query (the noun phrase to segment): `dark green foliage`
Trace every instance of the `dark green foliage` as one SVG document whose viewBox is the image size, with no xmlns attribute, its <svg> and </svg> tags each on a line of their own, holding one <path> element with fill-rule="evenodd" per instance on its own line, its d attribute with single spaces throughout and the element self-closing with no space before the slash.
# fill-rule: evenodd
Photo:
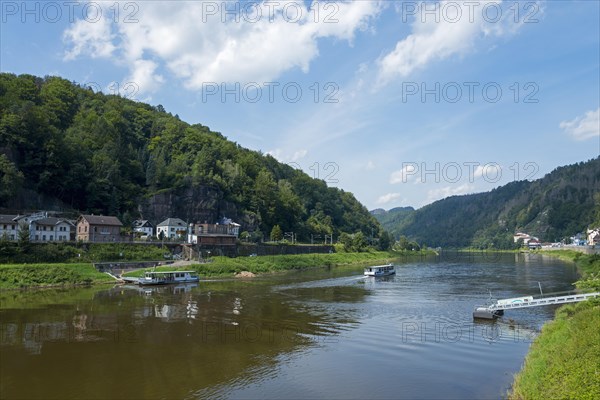
<svg viewBox="0 0 600 400">
<path fill-rule="evenodd" d="M 282 240 L 283 234 L 279 225 L 275 225 L 271 231 L 270 237 L 271 239 L 271 241 L 278 241 Z"/>
<path fill-rule="evenodd" d="M 516 181 L 484 193 L 450 197 L 433 203 L 415 211 L 408 209 L 394 209 L 387 212 L 376 210 L 372 213 L 382 224 L 384 228 L 398 237 L 402 235 L 421 243 L 426 242 L 429 246 L 490 248 L 505 249 L 512 249 L 516 247 L 512 237 L 515 232 L 522 231 L 538 237 L 543 241 L 554 242 L 583 231 L 596 220 L 600 219 L 600 199 L 597 195 L 600 191 L 600 157 L 589 161 L 558 168 L 543 178 L 533 181 Z"/>
<path fill-rule="evenodd" d="M 391 247 L 392 242 L 392 238 L 390 234 L 386 231 L 383 231 L 380 236 L 378 243 L 378 250 L 382 251 L 386 251 L 390 249 Z"/>
<path fill-rule="evenodd" d="M 397 207 L 386 211 L 382 209 L 373 210 L 371 213 L 393 237 L 398 238 L 401 236 L 401 232 L 399 230 L 402 226 L 404 222 L 415 210 L 413 207 Z"/>
<path fill-rule="evenodd" d="M 368 244 L 365 235 L 361 231 L 351 234 L 341 233 L 339 241 L 343 246 L 345 252 L 363 252 L 368 250 Z"/>
<path fill-rule="evenodd" d="M 221 205 L 237 210 L 237 214 L 228 216 L 244 223 L 243 229 L 253 232 L 270 232 L 274 225 L 279 225 L 283 232 L 293 232 L 301 240 L 309 241 L 311 234 L 334 234 L 361 231 L 366 235 L 380 230 L 378 223 L 350 192 L 328 187 L 324 181 L 315 179 L 262 153 L 245 149 L 201 124 L 190 125 L 166 112 L 162 106 L 155 107 L 116 96 L 97 93 L 56 77 L 39 78 L 29 75 L 17 75 L 2 73 L 0 77 L 0 180 L 10 182 L 10 189 L 3 184 L 0 193 L 0 207 L 27 208 L 26 199 L 42 195 L 46 198 L 60 200 L 64 206 L 82 212 L 115 215 L 125 220 L 138 218 L 140 204 L 155 195 L 180 191 L 186 188 L 204 188 L 214 194 L 215 202 L 209 212 L 219 216 Z M 34 196 L 27 196 L 24 187 Z"/>
<path fill-rule="evenodd" d="M 99 262 L 108 261 L 143 261 L 152 260 L 159 261 L 164 259 L 164 254 L 170 254 L 170 250 L 156 245 L 112 243 L 98 244 L 47 243 L 27 243 L 27 251 L 22 251 L 22 243 L 0 239 L 0 264 L 37 263 Z"/>
</svg>

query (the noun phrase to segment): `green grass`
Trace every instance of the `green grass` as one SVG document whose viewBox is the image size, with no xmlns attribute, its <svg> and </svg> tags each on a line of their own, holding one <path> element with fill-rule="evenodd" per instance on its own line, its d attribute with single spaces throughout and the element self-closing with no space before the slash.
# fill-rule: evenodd
<svg viewBox="0 0 600 400">
<path fill-rule="evenodd" d="M 546 324 L 539 336 L 532 345 L 522 370 L 515 378 L 509 398 L 513 399 L 600 399 L 600 299 L 597 298 L 580 303 L 563 306 L 557 310 L 555 320 Z M 575 261 L 583 275 L 577 286 L 582 288 L 599 290 L 600 255 L 587 255 L 572 251 L 554 251 L 550 254 L 565 260 Z"/>
<path fill-rule="evenodd" d="M 231 276 L 239 272 L 248 271 L 256 274 L 260 274 L 312 268 L 365 263 L 382 263 L 403 256 L 409 253 L 381 252 L 364 252 L 359 253 L 304 254 L 296 255 L 279 255 L 231 258 L 225 257 L 213 257 L 211 263 L 191 265 L 180 269 L 194 270 L 202 277 Z M 144 271 L 137 271 L 125 275 L 129 276 L 142 276 Z M 157 268 L 156 270 L 171 270 L 175 268 L 166 266 Z M 427 253 L 409 252 L 414 256 Z"/>
<path fill-rule="evenodd" d="M 522 371 L 517 375 L 510 398 L 519 399 L 600 399 L 600 300 L 595 300 L 564 306 L 557 310 L 555 320 L 545 325 L 540 335 L 533 344 L 527 357 Z"/>
<path fill-rule="evenodd" d="M 105 243 L 31 243 L 25 248 L 20 248 L 18 243 L 0 240 L 0 263 L 12 264 L 25 263 L 31 264 L 40 263 L 74 263 L 120 261 L 164 260 L 164 253 L 170 253 L 169 249 L 158 244 Z"/>
<path fill-rule="evenodd" d="M 0 289 L 10 289 L 30 287 L 57 286 L 68 286 L 110 282 L 112 279 L 105 274 L 96 271 L 92 264 L 84 263 L 79 264 L 8 264 L 0 265 Z"/>
<path fill-rule="evenodd" d="M 321 254 L 281 255 L 231 258 L 223 257 L 214 257 L 213 263 L 197 265 L 193 267 L 200 274 L 206 276 L 224 275 L 233 274 L 244 271 L 248 271 L 257 274 L 321 267 L 368 262 L 386 261 L 393 257 L 387 252 L 370 252 L 366 253 L 343 253 Z"/>
</svg>

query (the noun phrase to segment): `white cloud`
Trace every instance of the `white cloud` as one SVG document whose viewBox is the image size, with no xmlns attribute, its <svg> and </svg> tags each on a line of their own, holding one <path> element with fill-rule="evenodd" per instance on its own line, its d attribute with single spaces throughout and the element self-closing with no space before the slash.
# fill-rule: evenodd
<svg viewBox="0 0 600 400">
<path fill-rule="evenodd" d="M 63 34 L 63 42 L 71 44 L 70 50 L 65 51 L 64 60 L 72 60 L 80 56 L 86 55 L 92 58 L 106 58 L 111 57 L 116 49 L 116 47 L 112 42 L 115 36 L 111 31 L 110 19 L 102 19 L 95 23 L 91 23 L 84 20 L 78 20 L 68 29 Z"/>
<path fill-rule="evenodd" d="M 495 163 L 487 163 L 482 165 L 478 165 L 473 171 L 473 178 L 479 178 L 484 177 L 485 181 L 489 180 L 496 181 L 502 174 L 502 168 L 499 164 Z"/>
<path fill-rule="evenodd" d="M 277 149 L 270 150 L 266 152 L 266 154 L 271 156 L 281 162 L 285 162 L 284 161 L 282 154 L 282 150 L 279 148 L 275 148 Z"/>
<path fill-rule="evenodd" d="M 417 168 L 414 164 L 407 164 L 400 170 L 392 172 L 390 176 L 390 181 L 389 179 L 390 184 L 405 183 L 409 181 L 415 177 Z"/>
<path fill-rule="evenodd" d="M 295 162 L 300 160 L 305 157 L 308 153 L 307 149 L 302 149 L 295 151 L 291 154 L 287 152 L 280 148 L 276 148 L 265 153 L 270 155 L 279 161 L 284 163 L 288 163 L 294 166 L 298 166 Z"/>
<path fill-rule="evenodd" d="M 205 83 L 215 82 L 266 83 L 278 78 L 282 73 L 295 68 L 308 72 L 311 61 L 319 55 L 318 40 L 327 37 L 352 42 L 356 32 L 367 28 L 371 19 L 379 13 L 381 7 L 379 2 L 363 1 L 315 2 L 308 9 L 303 1 L 281 1 L 275 2 L 265 1 L 256 3 L 256 8 L 249 7 L 241 2 L 139 2 L 139 11 L 136 15 L 137 23 L 109 24 L 112 14 L 109 9 L 104 13 L 102 23 L 91 23 L 81 20 L 65 31 L 64 38 L 69 47 L 64 58 L 71 59 L 86 55 L 116 59 L 130 68 L 132 77 L 139 72 L 140 64 L 145 65 L 144 83 L 149 83 L 148 88 L 140 86 L 142 92 L 155 90 L 162 79 L 157 73 L 158 67 L 165 67 L 174 75 L 182 80 L 188 89 L 201 89 Z M 224 12 L 237 7 L 241 11 L 237 22 L 232 15 Z M 260 15 L 254 12 L 260 9 Z M 149 62 L 154 64 L 149 68 Z"/>
<path fill-rule="evenodd" d="M 433 189 L 428 191 L 427 204 L 450 196 L 472 193 L 474 189 L 474 187 L 466 183 L 458 186 L 446 186 L 441 188 Z"/>
<path fill-rule="evenodd" d="M 417 10 L 411 34 L 402 40 L 398 41 L 394 49 L 386 54 L 377 61 L 378 71 L 377 85 L 381 86 L 399 77 L 405 77 L 430 63 L 448 58 L 457 55 L 464 55 L 473 49 L 478 39 L 487 36 L 501 36 L 515 33 L 523 22 L 514 22 L 514 17 L 504 6 L 500 19 L 496 22 L 493 11 L 483 12 L 486 7 L 498 7 L 502 0 L 486 0 L 478 2 L 462 2 L 458 1 L 430 3 L 422 2 L 415 3 Z M 427 14 L 424 7 L 431 11 L 433 5 L 438 6 L 437 19 L 435 14 Z"/>
<path fill-rule="evenodd" d="M 399 193 L 389 193 L 379 197 L 376 202 L 376 203 L 381 205 L 396 201 L 401 199 L 402 197 L 403 196 Z"/>
<path fill-rule="evenodd" d="M 291 161 L 297 161 L 305 157 L 308 153 L 309 152 L 305 149 L 301 149 L 301 150 L 296 151 L 291 158 Z"/>
<path fill-rule="evenodd" d="M 600 136 L 600 108 L 596 109 L 598 110 L 586 112 L 583 116 L 579 116 L 570 121 L 564 121 L 560 123 L 560 128 L 577 141 L 582 141 Z"/>
<path fill-rule="evenodd" d="M 131 66 L 132 71 L 129 77 L 124 82 L 136 85 L 134 90 L 138 91 L 142 87 L 144 92 L 153 92 L 159 88 L 164 81 L 164 78 L 155 72 L 158 66 L 154 61 L 139 59 L 133 62 Z"/>
</svg>

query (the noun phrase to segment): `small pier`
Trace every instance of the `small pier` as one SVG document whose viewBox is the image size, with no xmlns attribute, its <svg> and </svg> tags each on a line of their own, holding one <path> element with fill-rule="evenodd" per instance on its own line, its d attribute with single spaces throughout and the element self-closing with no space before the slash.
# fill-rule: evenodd
<svg viewBox="0 0 600 400">
<path fill-rule="evenodd" d="M 585 293 L 575 294 L 577 293 L 563 294 L 555 293 L 544 296 L 540 296 L 536 298 L 532 296 L 526 296 L 517 298 L 496 300 L 496 303 L 486 306 L 478 306 L 473 313 L 474 319 L 494 319 L 504 314 L 505 310 L 519 309 L 524 308 L 572 303 L 583 301 L 600 296 L 600 292 L 594 292 L 592 293 Z"/>
</svg>

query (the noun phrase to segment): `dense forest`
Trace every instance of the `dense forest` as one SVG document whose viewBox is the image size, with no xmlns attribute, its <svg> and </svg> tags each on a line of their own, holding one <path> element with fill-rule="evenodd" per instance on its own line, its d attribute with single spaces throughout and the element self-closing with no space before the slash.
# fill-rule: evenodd
<svg viewBox="0 0 600 400">
<path fill-rule="evenodd" d="M 320 235 L 363 232 L 366 236 L 380 232 L 380 225 L 351 193 L 329 187 L 325 183 L 259 152 L 247 150 L 203 125 L 191 125 L 164 110 L 162 106 L 153 106 L 112 95 L 106 95 L 57 77 L 40 77 L 2 73 L 0 77 L 0 208 L 9 211 L 40 209 L 117 215 L 127 226 L 133 219 L 144 218 L 157 223 L 168 217 L 178 217 L 190 222 L 214 222 L 225 215 L 242 224 L 242 228 L 257 237 L 268 236 L 274 226 L 278 224 L 283 232 L 293 232 L 302 240 L 309 240 L 311 234 Z"/>
<path fill-rule="evenodd" d="M 508 248 L 514 247 L 513 234 L 519 230 L 538 237 L 543 241 L 556 242 L 583 231 L 592 224 L 600 226 L 600 157 L 589 161 L 557 168 L 543 178 L 533 181 L 516 181 L 484 193 L 449 197 L 416 210 L 408 208 L 399 208 L 388 211 L 375 210 L 371 213 L 397 238 L 403 235 L 422 244 L 447 247 Z"/>
</svg>

